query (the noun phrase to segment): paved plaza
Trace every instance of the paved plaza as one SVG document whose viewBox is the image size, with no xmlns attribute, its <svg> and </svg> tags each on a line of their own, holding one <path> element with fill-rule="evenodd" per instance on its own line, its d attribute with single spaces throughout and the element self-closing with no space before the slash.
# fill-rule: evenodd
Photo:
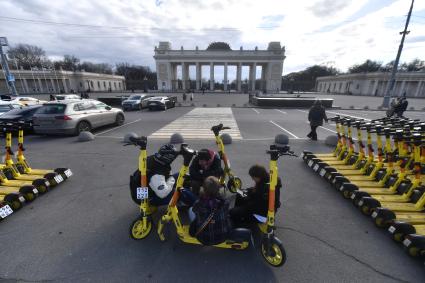
<svg viewBox="0 0 425 283">
<path fill-rule="evenodd" d="M 26 137 L 27 157 L 36 168 L 52 168 L 65 164 L 73 170 L 74 177 L 48 194 L 41 197 L 2 223 L 0 231 L 1 251 L 0 278 L 4 280 L 80 282 L 92 281 L 145 282 L 169 281 L 171 277 L 176 282 L 409 282 L 421 282 L 425 272 L 423 264 L 406 255 L 401 246 L 394 244 L 385 231 L 378 229 L 324 181 L 310 171 L 300 158 L 284 157 L 278 162 L 283 184 L 281 199 L 283 205 L 277 215 L 277 236 L 282 240 L 287 252 L 288 260 L 282 268 L 272 268 L 265 263 L 256 247 L 243 251 L 224 250 L 183 244 L 177 239 L 173 228 L 169 231 L 168 241 L 161 244 L 155 232 L 143 241 L 130 240 L 129 225 L 138 213 L 138 208 L 131 200 L 128 187 L 129 175 L 136 169 L 138 150 L 134 147 L 123 147 L 122 139 L 126 133 L 133 132 L 149 136 L 148 152 L 152 153 L 168 140 L 167 135 L 175 130 L 180 132 L 192 148 L 216 148 L 213 137 L 205 128 L 200 133 L 201 138 L 194 136 L 194 130 L 209 126 L 220 119 L 231 125 L 234 142 L 226 148 L 233 167 L 246 186 L 250 185 L 248 167 L 255 163 L 267 165 L 266 150 L 277 134 L 288 134 L 292 150 L 299 154 L 305 149 L 317 152 L 328 152 L 332 149 L 324 145 L 323 139 L 335 132 L 334 124 L 326 124 L 318 130 L 319 141 L 315 143 L 305 138 L 308 128 L 305 109 L 276 109 L 213 107 L 177 107 L 165 111 L 152 112 L 146 111 L 126 112 L 126 124 L 122 127 L 97 130 L 94 142 L 78 143 L 74 137 L 54 137 L 30 136 Z M 343 114 L 370 119 L 382 117 L 383 112 L 330 110 L 328 116 Z M 424 113 L 408 111 L 407 116 L 424 120 Z M 180 157 L 173 165 L 175 172 L 181 163 Z"/>
</svg>

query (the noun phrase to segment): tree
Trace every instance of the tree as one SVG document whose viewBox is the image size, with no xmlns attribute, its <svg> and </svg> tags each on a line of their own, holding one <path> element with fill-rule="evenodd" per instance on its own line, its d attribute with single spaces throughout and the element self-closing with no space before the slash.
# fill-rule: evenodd
<svg viewBox="0 0 425 283">
<path fill-rule="evenodd" d="M 9 57 L 16 59 L 18 65 L 22 67 L 26 70 L 30 70 L 32 66 L 33 67 L 41 68 L 46 64 L 43 64 L 47 62 L 47 58 L 44 50 L 40 47 L 34 45 L 24 44 L 18 44 L 15 46 L 10 48 L 8 52 Z"/>
<path fill-rule="evenodd" d="M 314 89 L 317 76 L 318 77 L 335 75 L 341 72 L 335 68 L 321 65 L 315 65 L 310 67 L 309 67 L 304 70 L 298 72 L 294 72 L 289 74 L 282 77 L 282 90 L 292 91 L 296 90 L 301 91 L 310 91 Z"/>
<path fill-rule="evenodd" d="M 360 64 L 357 64 L 352 66 L 348 69 L 348 73 L 357 73 L 376 72 L 380 70 L 381 70 L 382 64 L 383 63 L 379 62 L 367 59 L 364 63 Z"/>
<path fill-rule="evenodd" d="M 425 61 L 420 60 L 417 58 L 408 63 L 404 63 L 400 66 L 400 70 L 403 71 L 411 72 L 420 71 L 425 71 Z"/>
<path fill-rule="evenodd" d="M 127 89 L 152 89 L 156 88 L 157 84 L 156 72 L 151 71 L 148 66 L 132 65 L 126 62 L 121 63 L 116 63 L 116 74 L 124 76 L 126 80 Z"/>
</svg>

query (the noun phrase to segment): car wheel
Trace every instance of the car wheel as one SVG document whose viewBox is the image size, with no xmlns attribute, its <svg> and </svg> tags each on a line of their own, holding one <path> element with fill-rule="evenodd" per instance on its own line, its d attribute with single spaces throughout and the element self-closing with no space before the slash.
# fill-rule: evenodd
<svg viewBox="0 0 425 283">
<path fill-rule="evenodd" d="M 115 122 L 115 125 L 119 126 L 124 124 L 125 119 L 124 114 L 123 116 L 120 112 L 120 114 L 117 114 Z"/>
<path fill-rule="evenodd" d="M 76 127 L 76 133 L 78 136 L 81 132 L 86 131 L 90 132 L 91 128 L 91 125 L 86 121 L 82 121 L 78 123 Z"/>
</svg>

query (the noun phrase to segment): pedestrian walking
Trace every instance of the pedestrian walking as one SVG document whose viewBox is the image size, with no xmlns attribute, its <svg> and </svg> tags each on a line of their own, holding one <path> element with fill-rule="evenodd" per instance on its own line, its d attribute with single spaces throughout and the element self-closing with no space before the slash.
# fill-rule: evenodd
<svg viewBox="0 0 425 283">
<path fill-rule="evenodd" d="M 186 102 L 187 96 L 185 92 L 184 92 L 182 96 L 184 102 Z"/>
<path fill-rule="evenodd" d="M 320 100 L 316 100 L 313 105 L 310 109 L 308 115 L 308 119 L 310 123 L 311 130 L 309 134 L 306 136 L 308 137 L 312 140 L 317 140 L 317 133 L 316 131 L 317 127 L 322 126 L 323 124 L 323 120 L 328 121 L 325 111 L 325 109 L 322 105 Z"/>
<path fill-rule="evenodd" d="M 190 96 L 190 101 L 193 101 L 194 99 L 194 93 L 192 92 Z"/>
</svg>

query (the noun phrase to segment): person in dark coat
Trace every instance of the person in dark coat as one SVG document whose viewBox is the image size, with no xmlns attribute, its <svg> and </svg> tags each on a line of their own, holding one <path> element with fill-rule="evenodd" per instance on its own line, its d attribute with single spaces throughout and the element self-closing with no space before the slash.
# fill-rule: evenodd
<svg viewBox="0 0 425 283">
<path fill-rule="evenodd" d="M 408 106 L 408 102 L 405 96 L 401 98 L 400 98 L 398 103 L 395 109 L 395 112 L 398 117 L 403 117 L 404 112 L 406 111 Z"/>
<path fill-rule="evenodd" d="M 320 100 L 316 100 L 313 105 L 310 109 L 308 115 L 308 119 L 310 123 L 311 129 L 310 133 L 306 136 L 313 140 L 317 140 L 317 133 L 316 131 L 317 127 L 322 126 L 323 124 L 323 120 L 328 121 L 325 111 L 325 109 L 321 104 Z"/>
<path fill-rule="evenodd" d="M 203 245 L 215 245 L 224 242 L 232 228 L 229 213 L 229 202 L 220 196 L 219 191 L 222 186 L 216 177 L 210 176 L 204 181 L 200 197 L 189 210 L 189 217 L 191 221 L 189 232 L 192 237 L 196 237 Z"/>
<path fill-rule="evenodd" d="M 235 205 L 230 211 L 230 215 L 235 227 L 242 227 L 256 222 L 256 221 L 253 215 L 256 214 L 267 218 L 269 195 L 269 189 L 270 183 L 269 174 L 266 168 L 260 165 L 254 165 L 249 170 L 249 175 L 255 183 L 253 187 L 247 189 L 245 195 L 238 194 L 236 198 Z M 281 181 L 279 177 L 275 190 L 275 213 L 280 206 L 280 197 Z"/>
<path fill-rule="evenodd" d="M 221 164 L 221 160 L 218 154 L 212 150 L 206 149 L 201 149 L 198 154 L 193 160 L 191 164 L 189 169 L 190 181 L 192 190 L 195 194 L 199 194 L 200 187 L 204 181 L 207 177 L 212 176 L 219 178 L 224 174 L 224 171 Z"/>
</svg>

